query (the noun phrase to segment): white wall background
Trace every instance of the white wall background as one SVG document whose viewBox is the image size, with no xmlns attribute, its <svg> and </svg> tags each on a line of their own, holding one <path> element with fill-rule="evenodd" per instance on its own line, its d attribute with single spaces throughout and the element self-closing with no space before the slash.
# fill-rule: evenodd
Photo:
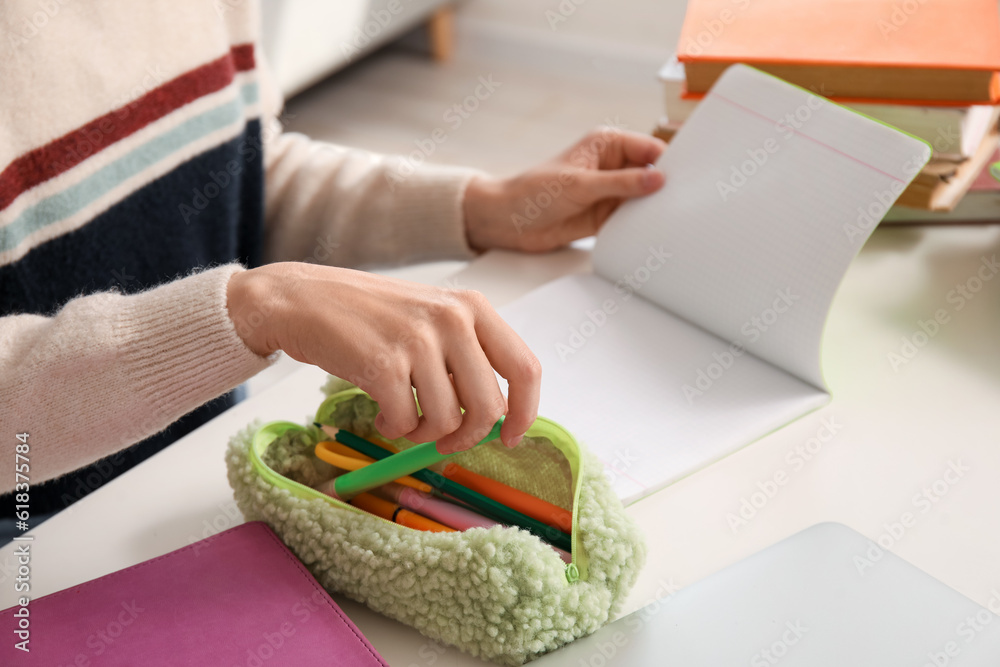
<svg viewBox="0 0 1000 667">
<path fill-rule="evenodd" d="M 602 51 L 610 45 L 638 52 L 647 52 L 665 60 L 673 51 L 678 37 L 687 0 L 469 0 L 459 5 L 458 15 L 461 22 L 488 22 L 497 29 L 520 32 L 527 37 L 589 42 Z M 547 12 L 566 17 L 564 21 L 551 21 Z"/>
</svg>

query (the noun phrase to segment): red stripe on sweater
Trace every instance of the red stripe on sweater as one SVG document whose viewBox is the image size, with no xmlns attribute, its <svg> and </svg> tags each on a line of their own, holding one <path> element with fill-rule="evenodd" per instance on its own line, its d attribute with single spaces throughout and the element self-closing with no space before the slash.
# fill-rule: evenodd
<svg viewBox="0 0 1000 667">
<path fill-rule="evenodd" d="M 250 43 L 232 46 L 231 53 L 237 71 L 248 71 L 254 69 L 255 65 L 254 52 L 254 45 Z"/>
<path fill-rule="evenodd" d="M 0 174 L 0 211 L 6 208 L 22 193 L 72 168 L 91 156 L 196 99 L 220 90 L 231 83 L 236 72 L 252 70 L 255 65 L 253 44 L 240 44 L 232 47 L 226 55 L 179 76 L 150 91 L 132 102 L 15 159 Z"/>
</svg>

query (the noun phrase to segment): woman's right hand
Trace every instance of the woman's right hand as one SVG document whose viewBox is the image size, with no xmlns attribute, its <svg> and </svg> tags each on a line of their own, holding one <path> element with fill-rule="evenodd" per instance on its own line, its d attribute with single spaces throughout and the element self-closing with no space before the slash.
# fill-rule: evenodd
<svg viewBox="0 0 1000 667">
<path fill-rule="evenodd" d="M 438 450 L 445 453 L 468 449 L 482 439 L 501 415 L 506 415 L 500 438 L 507 447 L 516 446 L 537 416 L 541 370 L 537 358 L 480 293 L 425 285 L 348 269 L 288 262 L 272 264 L 234 274 L 228 285 L 228 308 L 237 332 L 250 349 L 264 357 L 279 349 L 298 361 L 313 364 L 362 388 L 379 404 L 381 411 L 374 425 L 388 439 L 404 437 L 414 442 L 438 441 Z M 502 394 L 493 369 L 508 381 L 508 399 Z M 416 388 L 422 414 L 418 415 L 412 388 Z"/>
</svg>

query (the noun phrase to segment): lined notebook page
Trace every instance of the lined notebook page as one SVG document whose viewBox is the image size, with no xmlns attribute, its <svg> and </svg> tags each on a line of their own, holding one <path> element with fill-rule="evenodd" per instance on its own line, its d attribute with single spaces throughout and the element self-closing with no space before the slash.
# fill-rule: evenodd
<svg viewBox="0 0 1000 667">
<path fill-rule="evenodd" d="M 623 205 L 606 225 L 595 244 L 595 273 L 557 279 L 501 309 L 500 313 L 535 352 L 544 368 L 539 413 L 563 424 L 604 463 L 615 490 L 628 504 L 735 451 L 830 400 L 819 369 L 820 340 L 829 305 L 848 265 L 887 208 L 931 153 L 925 144 L 752 69 L 738 66 L 729 69 L 672 141 L 658 165 L 667 175 L 667 185 L 658 193 Z M 874 202 L 872 221 L 857 218 Z M 789 113 L 798 125 L 777 125 Z M 752 353 L 734 355 L 734 342 Z M 734 167 L 744 176 L 733 180 Z"/>
<path fill-rule="evenodd" d="M 672 256 L 642 284 L 641 296 L 728 341 L 743 345 L 754 354 L 823 389 L 820 349 L 822 331 L 832 299 L 846 269 L 882 215 L 930 157 L 930 147 L 919 141 L 747 66 L 732 66 L 703 100 L 661 157 L 658 167 L 666 174 L 667 184 L 659 193 L 625 203 L 601 231 L 595 247 L 594 270 L 613 284 L 642 270 L 652 247 L 663 247 Z"/>
<path fill-rule="evenodd" d="M 830 395 L 749 354 L 733 359 L 724 370 L 712 356 L 728 348 L 723 341 L 639 297 L 619 290 L 602 278 L 590 273 L 564 277 L 549 283 L 501 309 L 500 313 L 541 360 L 543 375 L 539 414 L 559 422 L 602 461 L 616 493 L 626 503 L 633 502 L 711 463 L 828 401 Z M 700 393 L 685 393 L 685 384 Z M 699 372 L 707 374 L 699 383 Z"/>
</svg>

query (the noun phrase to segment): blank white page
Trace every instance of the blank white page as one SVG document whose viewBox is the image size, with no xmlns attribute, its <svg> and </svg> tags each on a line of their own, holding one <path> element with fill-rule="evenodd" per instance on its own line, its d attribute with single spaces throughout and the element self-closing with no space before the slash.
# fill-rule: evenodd
<svg viewBox="0 0 1000 667">
<path fill-rule="evenodd" d="M 820 364 L 821 335 L 830 303 L 847 267 L 886 209 L 930 157 L 930 148 L 922 142 L 747 66 L 733 66 L 720 78 L 670 144 L 657 165 L 666 175 L 666 186 L 658 193 L 625 203 L 606 224 L 596 240 L 594 271 L 611 282 L 646 278 L 638 294 L 728 341 L 744 344 L 751 352 L 818 387 L 824 387 Z M 662 247 L 672 257 L 654 272 L 646 269 L 652 249 Z"/>
<path fill-rule="evenodd" d="M 747 353 L 735 358 L 724 370 L 713 355 L 725 353 L 729 344 L 642 299 L 619 290 L 597 275 L 581 274 L 554 280 L 499 310 L 502 316 L 522 337 L 542 363 L 543 375 L 539 414 L 559 422 L 601 460 L 618 496 L 628 504 L 717 460 L 828 401 L 830 395 Z M 684 384 L 696 388 L 699 371 L 719 375 L 699 394 L 685 393 Z"/>
</svg>

